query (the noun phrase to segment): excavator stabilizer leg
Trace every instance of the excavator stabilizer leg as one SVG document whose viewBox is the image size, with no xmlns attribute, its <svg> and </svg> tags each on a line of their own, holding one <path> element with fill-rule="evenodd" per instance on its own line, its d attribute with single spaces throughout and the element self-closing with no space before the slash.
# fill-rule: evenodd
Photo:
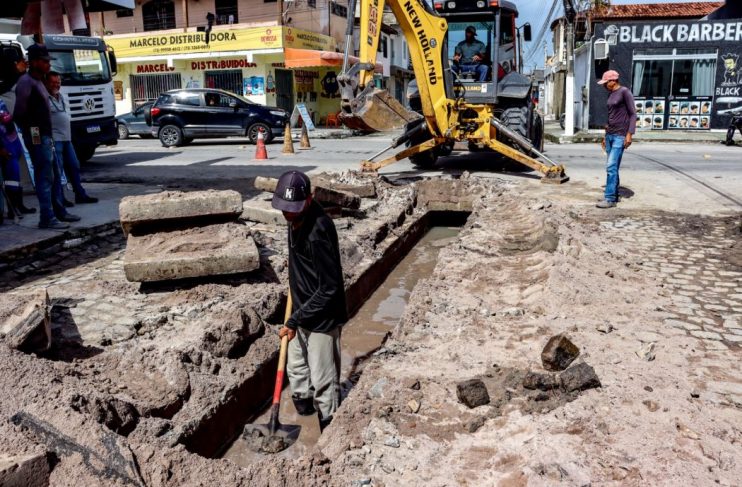
<svg viewBox="0 0 742 487">
<path fill-rule="evenodd" d="M 367 132 L 396 130 L 403 127 L 410 122 L 420 118 L 419 114 L 406 109 L 402 104 L 390 95 L 388 91 L 376 88 L 365 90 L 350 102 L 350 106 L 344 108 L 339 117 L 343 124 L 348 128 Z"/>
</svg>

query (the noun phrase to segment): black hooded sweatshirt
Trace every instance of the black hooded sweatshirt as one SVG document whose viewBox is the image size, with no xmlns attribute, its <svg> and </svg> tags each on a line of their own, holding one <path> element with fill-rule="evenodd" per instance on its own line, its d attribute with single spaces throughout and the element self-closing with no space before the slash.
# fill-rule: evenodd
<svg viewBox="0 0 742 487">
<path fill-rule="evenodd" d="M 294 329 L 300 327 L 308 331 L 326 333 L 344 324 L 347 320 L 347 315 L 345 293 L 337 233 L 333 222 L 317 202 L 312 202 L 303 219 L 301 226 L 294 231 L 290 223 L 288 230 L 289 254 L 289 274 L 292 299 L 292 314 L 285 326 Z"/>
</svg>

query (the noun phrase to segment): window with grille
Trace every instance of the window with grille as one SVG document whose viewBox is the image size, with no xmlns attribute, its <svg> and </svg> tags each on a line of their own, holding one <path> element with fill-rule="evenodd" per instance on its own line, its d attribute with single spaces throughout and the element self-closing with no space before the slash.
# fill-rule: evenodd
<svg viewBox="0 0 742 487">
<path fill-rule="evenodd" d="M 144 31 L 172 29 L 176 29 L 175 9 L 173 1 L 169 0 L 152 0 L 142 6 L 143 26 Z"/>
<path fill-rule="evenodd" d="M 133 17 L 134 13 L 134 9 L 117 9 L 116 11 L 116 15 L 118 18 L 125 17 Z"/>
<path fill-rule="evenodd" d="M 168 74 L 136 75 L 130 75 L 130 82 L 132 102 L 132 107 L 136 107 L 143 103 L 154 101 L 163 93 L 173 89 L 177 89 L 181 88 L 181 75 L 178 73 L 170 73 Z"/>
<path fill-rule="evenodd" d="M 215 0 L 215 5 L 216 23 L 220 25 L 238 23 L 238 11 L 237 0 Z"/>
<path fill-rule="evenodd" d="M 243 91 L 243 76 L 241 70 L 222 70 L 218 71 L 205 71 L 205 87 L 207 88 L 222 89 L 237 94 L 242 95 Z"/>
</svg>

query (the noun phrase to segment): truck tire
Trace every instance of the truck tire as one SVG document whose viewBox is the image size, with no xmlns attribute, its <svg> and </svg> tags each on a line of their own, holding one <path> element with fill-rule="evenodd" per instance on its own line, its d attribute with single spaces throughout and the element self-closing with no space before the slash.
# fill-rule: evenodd
<svg viewBox="0 0 742 487">
<path fill-rule="evenodd" d="M 95 152 L 96 148 L 95 146 L 87 145 L 80 145 L 74 146 L 76 157 L 77 155 L 78 161 L 82 164 L 88 162 L 93 156 Z"/>
<path fill-rule="evenodd" d="M 528 107 L 524 106 L 519 107 L 513 107 L 505 109 L 500 117 L 502 122 L 509 128 L 525 138 L 528 138 Z"/>
<path fill-rule="evenodd" d="M 411 156 L 409 158 L 413 165 L 421 169 L 428 169 L 432 168 L 435 164 L 437 160 L 437 156 L 432 149 L 424 152 Z"/>
<path fill-rule="evenodd" d="M 183 133 L 181 129 L 175 125 L 164 125 L 159 131 L 159 137 L 161 144 L 165 147 L 177 147 L 183 145 Z"/>
</svg>

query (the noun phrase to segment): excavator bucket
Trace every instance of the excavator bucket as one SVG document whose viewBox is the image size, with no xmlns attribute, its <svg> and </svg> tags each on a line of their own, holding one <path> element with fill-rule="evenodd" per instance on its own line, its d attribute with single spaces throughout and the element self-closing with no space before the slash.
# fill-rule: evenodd
<svg viewBox="0 0 742 487">
<path fill-rule="evenodd" d="M 388 131 L 402 128 L 408 123 L 421 117 L 418 113 L 408 110 L 385 90 L 374 88 L 361 94 L 352 100 L 349 107 L 345 106 L 339 117 L 342 123 L 351 129 L 367 132 Z"/>
</svg>

